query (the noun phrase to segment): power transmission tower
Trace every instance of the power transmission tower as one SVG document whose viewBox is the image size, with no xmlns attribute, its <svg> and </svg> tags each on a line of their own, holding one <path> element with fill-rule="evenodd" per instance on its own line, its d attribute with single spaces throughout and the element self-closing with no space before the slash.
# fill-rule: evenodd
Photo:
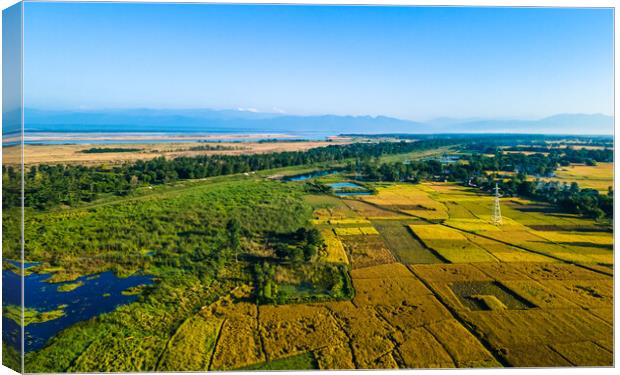
<svg viewBox="0 0 620 375">
<path fill-rule="evenodd" d="M 492 224 L 498 226 L 502 225 L 502 218 L 500 206 L 500 199 L 499 199 L 501 196 L 499 192 L 498 184 L 496 182 L 495 191 L 495 195 L 493 208 L 492 217 Z"/>
</svg>

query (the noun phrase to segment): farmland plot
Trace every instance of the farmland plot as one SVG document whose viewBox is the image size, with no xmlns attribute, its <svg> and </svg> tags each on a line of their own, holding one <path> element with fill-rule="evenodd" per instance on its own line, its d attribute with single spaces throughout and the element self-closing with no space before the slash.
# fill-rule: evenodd
<svg viewBox="0 0 620 375">
<path fill-rule="evenodd" d="M 325 261 L 335 263 L 341 263 L 348 264 L 348 259 L 345 251 L 343 246 L 341 242 L 331 229 L 323 229 L 321 233 L 326 246 L 325 253 L 321 255 L 323 256 Z"/>
<path fill-rule="evenodd" d="M 414 185 L 397 185 L 399 184 L 386 187 L 378 188 L 378 195 L 373 195 L 365 196 L 360 199 L 381 206 L 413 215 L 428 220 L 444 220 L 448 218 L 448 212 L 446 206 L 442 203 L 435 200 L 429 195 L 429 190 L 424 184 Z"/>
<path fill-rule="evenodd" d="M 442 259 L 426 247 L 412 235 L 411 231 L 407 226 L 406 222 L 390 220 L 375 220 L 372 224 L 380 233 L 384 241 L 391 251 L 402 263 L 411 264 L 442 263 Z"/>
<path fill-rule="evenodd" d="M 341 240 L 350 257 L 353 269 L 366 267 L 383 264 L 394 263 L 395 259 L 392 254 L 388 250 L 380 236 L 376 235 L 347 235 L 341 238 Z"/>
<path fill-rule="evenodd" d="M 478 333 L 484 336 L 497 354 L 509 365 L 526 367 L 533 366 L 545 366 L 577 365 L 589 358 L 601 365 L 611 365 L 612 357 L 608 344 L 613 336 L 609 318 L 612 304 L 612 278 L 577 266 L 557 263 L 527 263 L 478 263 L 474 265 L 414 265 L 411 269 L 430 285 L 432 290 Z M 584 347 L 589 353 L 579 352 Z"/>
<path fill-rule="evenodd" d="M 161 371 L 205 371 L 209 369 L 210 361 L 221 326 L 223 321 L 203 313 L 199 313 L 187 320 L 177 331 L 170 341 L 157 369 Z"/>
<path fill-rule="evenodd" d="M 317 305 L 289 305 L 277 306 L 265 305 L 259 307 L 260 332 L 267 360 L 271 361 L 280 358 L 320 349 L 327 346 L 326 337 L 330 337 L 329 344 L 345 343 L 347 338 L 325 306 Z"/>
<path fill-rule="evenodd" d="M 439 224 L 432 224 L 430 225 L 411 225 L 410 228 L 415 235 L 428 247 L 434 250 L 444 258 L 453 263 L 488 262 L 498 261 L 495 257 L 484 249 L 468 239 L 462 232 Z"/>
</svg>

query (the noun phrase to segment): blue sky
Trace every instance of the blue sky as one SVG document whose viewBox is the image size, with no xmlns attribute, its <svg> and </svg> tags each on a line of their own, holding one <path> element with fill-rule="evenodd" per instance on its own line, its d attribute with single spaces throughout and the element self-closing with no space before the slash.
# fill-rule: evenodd
<svg viewBox="0 0 620 375">
<path fill-rule="evenodd" d="M 477 8 L 273 6 L 246 6 L 183 4 L 107 4 L 27 3 L 25 7 L 24 95 L 26 107 L 60 109 L 145 108 L 249 108 L 267 112 L 278 111 L 294 114 L 319 114 L 384 115 L 416 120 L 444 117 L 468 117 L 537 118 L 559 113 L 613 113 L 613 12 L 605 9 Z"/>
</svg>

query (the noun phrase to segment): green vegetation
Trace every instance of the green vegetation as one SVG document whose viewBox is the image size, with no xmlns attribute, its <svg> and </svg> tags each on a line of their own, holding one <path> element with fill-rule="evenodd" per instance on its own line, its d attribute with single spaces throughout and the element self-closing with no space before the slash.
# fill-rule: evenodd
<svg viewBox="0 0 620 375">
<path fill-rule="evenodd" d="M 22 309 L 21 306 L 13 305 L 8 305 L 3 308 L 3 315 L 20 325 L 22 325 L 22 312 L 23 310 L 23 322 L 24 326 L 36 323 L 42 323 L 59 318 L 65 315 L 64 308 L 67 306 L 59 306 L 58 309 L 50 311 L 40 311 L 35 309 L 29 308 Z"/>
<path fill-rule="evenodd" d="M 60 292 L 69 292 L 74 290 L 84 285 L 85 284 L 81 281 L 78 282 L 65 284 L 58 286 L 57 290 Z"/>
<path fill-rule="evenodd" d="M 164 267 L 182 268 L 212 275 L 234 253 L 225 230 L 226 222 L 233 218 L 239 221 L 242 234 L 249 247 L 252 241 L 260 240 L 262 231 L 281 231 L 296 230 L 307 222 L 310 208 L 301 200 L 302 187 L 267 181 L 233 181 L 217 183 L 205 183 L 185 189 L 181 188 L 117 203 L 105 204 L 73 210 L 38 213 L 30 210 L 25 214 L 25 231 L 28 239 L 27 254 L 29 260 L 40 260 L 45 262 L 41 267 L 63 267 L 63 274 L 91 274 L 111 269 L 118 274 L 144 269 Z M 17 256 L 19 249 L 5 249 L 5 256 Z M 12 225 L 16 217 L 5 217 L 5 225 Z M 152 257 L 142 252 L 144 248 L 154 251 Z"/>
<path fill-rule="evenodd" d="M 317 256 L 318 251 L 326 246 L 320 232 L 315 228 L 309 229 L 302 227 L 292 233 L 268 233 L 265 237 L 266 248 L 273 250 L 268 257 L 262 257 L 262 263 L 256 262 L 253 269 L 255 278 L 257 300 L 261 303 L 297 303 L 326 300 L 352 298 L 353 290 L 347 268 L 343 266 L 321 263 Z"/>
<path fill-rule="evenodd" d="M 128 296 L 135 295 L 139 295 L 143 293 L 149 287 L 146 285 L 137 285 L 139 286 L 132 287 L 125 290 L 121 292 L 122 294 L 123 295 Z"/>
<path fill-rule="evenodd" d="M 3 342 L 2 345 L 2 365 L 3 365 L 17 372 L 22 372 L 21 367 L 22 369 L 21 362 L 21 355 L 19 351 L 7 343 Z"/>
</svg>

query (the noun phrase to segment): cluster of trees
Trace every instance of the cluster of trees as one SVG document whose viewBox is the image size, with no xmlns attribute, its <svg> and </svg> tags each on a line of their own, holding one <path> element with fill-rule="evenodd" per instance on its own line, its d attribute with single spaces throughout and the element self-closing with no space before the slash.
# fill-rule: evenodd
<svg viewBox="0 0 620 375">
<path fill-rule="evenodd" d="M 367 180 L 375 181 L 404 182 L 417 182 L 437 176 L 442 174 L 444 169 L 441 163 L 436 160 L 419 161 L 406 163 L 401 162 L 387 163 L 381 163 L 378 158 L 366 158 L 347 163 L 345 170 L 350 173 L 362 176 Z"/>
<path fill-rule="evenodd" d="M 580 189 L 576 182 L 568 183 L 562 183 L 557 181 L 527 180 L 525 175 L 519 174 L 507 180 L 503 179 L 498 180 L 492 176 L 488 176 L 484 179 L 480 178 L 474 180 L 474 183 L 484 190 L 491 192 L 493 191 L 497 182 L 504 195 L 520 196 L 550 203 L 556 205 L 561 211 L 578 214 L 597 219 L 608 218 L 613 218 L 613 191 L 610 186 L 606 194 L 601 194 L 596 190 L 588 188 Z"/>
<path fill-rule="evenodd" d="M 382 163 L 376 158 L 368 158 L 348 163 L 347 170 L 352 173 L 363 175 L 365 179 L 377 181 L 403 181 L 416 182 L 430 179 L 456 181 L 465 181 L 485 174 L 485 171 L 507 171 L 539 176 L 551 176 L 557 167 L 559 159 L 549 158 L 539 154 L 526 155 L 522 154 L 503 154 L 499 152 L 492 157 L 476 154 L 462 157 L 465 162 L 447 163 L 442 163 L 438 160 L 432 159 L 408 162 Z"/>
<path fill-rule="evenodd" d="M 563 151 L 563 162 L 567 161 L 570 163 L 585 163 L 589 165 L 593 165 L 597 162 L 613 162 L 613 150 L 608 148 L 602 149 L 574 149 L 570 147 Z M 567 165 L 566 163 L 561 165 Z"/>
<path fill-rule="evenodd" d="M 138 186 L 168 183 L 183 179 L 194 179 L 248 172 L 276 168 L 326 162 L 339 162 L 351 159 L 366 157 L 377 157 L 388 154 L 395 154 L 435 148 L 455 143 L 453 140 L 428 140 L 417 142 L 387 142 L 341 145 L 333 145 L 302 151 L 247 155 L 214 155 L 168 159 L 160 157 L 145 161 L 138 161 L 110 167 L 106 166 L 89 167 L 78 165 L 41 165 L 28 167 L 24 176 L 25 189 L 24 206 L 41 210 L 59 205 L 75 206 L 82 202 L 90 202 L 103 194 L 128 195 Z M 3 166 L 3 208 L 18 207 L 21 203 L 21 178 L 18 168 Z"/>
<path fill-rule="evenodd" d="M 308 228 L 302 227 L 292 234 L 280 234 L 276 236 L 272 236 L 272 245 L 275 249 L 276 256 L 281 260 L 296 263 L 304 261 L 311 261 L 316 256 L 318 249 L 324 246 L 324 242 L 319 231 L 315 228 Z"/>
<path fill-rule="evenodd" d="M 501 148 L 498 146 L 483 145 L 479 143 L 473 143 L 466 146 L 466 150 L 473 151 L 477 154 L 492 154 L 497 155 L 502 153 L 502 151 L 515 152 L 519 155 L 524 152 L 535 153 L 540 158 L 547 158 L 564 166 L 574 163 L 584 163 L 588 165 L 594 165 L 598 162 L 613 162 L 613 149 L 607 147 L 600 149 L 585 149 L 587 148 L 576 149 L 570 146 L 567 147 L 551 146 L 545 144 L 541 145 L 522 146 L 522 145 Z"/>
<path fill-rule="evenodd" d="M 277 287 L 277 283 L 274 282 L 275 271 L 275 267 L 271 264 L 267 262 L 257 263 L 254 266 L 254 270 L 256 289 L 257 299 L 260 301 L 269 302 L 273 302 L 278 292 Z"/>
<path fill-rule="evenodd" d="M 292 232 L 273 232 L 265 234 L 266 247 L 274 249 L 274 256 L 263 258 L 263 261 L 255 262 L 253 267 L 256 297 L 259 303 L 312 302 L 328 299 L 335 299 L 350 298 L 352 291 L 351 283 L 346 266 L 321 263 L 317 257 L 318 250 L 326 246 L 319 230 L 313 227 L 308 228 L 303 226 Z M 284 270 L 284 280 L 277 281 L 276 274 L 280 270 Z"/>
</svg>

